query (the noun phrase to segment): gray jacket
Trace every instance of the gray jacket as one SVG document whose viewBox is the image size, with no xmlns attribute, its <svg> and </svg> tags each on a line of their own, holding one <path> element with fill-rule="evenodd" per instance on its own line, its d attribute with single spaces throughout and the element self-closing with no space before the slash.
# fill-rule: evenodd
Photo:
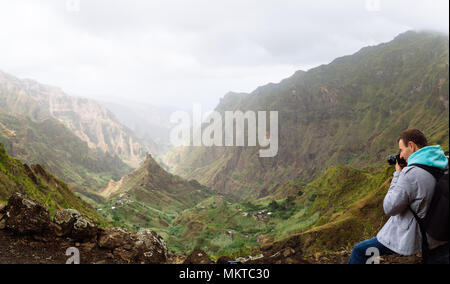
<svg viewBox="0 0 450 284">
<path fill-rule="evenodd" d="M 421 235 L 419 226 L 408 207 L 409 205 L 421 219 L 425 216 L 432 199 L 436 182 L 435 178 L 425 170 L 421 168 L 412 166 L 407 166 L 400 172 L 395 172 L 391 185 L 385 198 L 383 205 L 385 213 L 391 217 L 377 235 L 378 241 L 391 250 L 402 255 L 412 255 L 421 252 Z M 444 243 L 436 241 L 427 235 L 429 246 L 432 249 Z"/>
</svg>

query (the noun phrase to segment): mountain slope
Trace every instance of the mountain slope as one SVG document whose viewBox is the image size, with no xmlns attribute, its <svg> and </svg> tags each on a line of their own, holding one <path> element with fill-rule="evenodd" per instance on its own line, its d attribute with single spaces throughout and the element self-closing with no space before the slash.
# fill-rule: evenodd
<svg viewBox="0 0 450 284">
<path fill-rule="evenodd" d="M 95 209 L 75 195 L 68 187 L 65 183 L 51 174 L 42 166 L 38 164 L 30 166 L 24 164 L 19 160 L 13 158 L 8 155 L 3 145 L 0 142 L 0 202 L 4 202 L 15 192 L 25 193 L 30 197 L 46 206 L 52 216 L 57 210 L 66 209 L 74 209 L 94 220 L 105 225 L 105 219 L 98 215 Z"/>
<path fill-rule="evenodd" d="M 207 197 L 211 196 L 211 191 L 194 180 L 188 181 L 167 172 L 148 154 L 146 159 L 139 168 L 124 177 L 118 182 L 112 182 L 98 193 L 107 198 L 107 204 L 102 207 L 102 214 L 120 223 L 125 226 L 134 227 L 134 229 L 145 228 L 149 228 L 157 230 L 164 237 L 169 227 L 182 211 L 192 207 Z"/>
<path fill-rule="evenodd" d="M 137 167 L 150 149 L 135 137 L 131 130 L 122 125 L 113 114 L 99 104 L 91 100 L 83 98 L 72 97 L 65 94 L 58 88 L 40 84 L 32 80 L 25 79 L 21 80 L 5 73 L 0 72 L 0 108 L 8 113 L 26 116 L 35 121 L 42 120 L 49 117 L 53 118 L 59 121 L 83 141 L 92 149 L 96 149 L 112 155 L 116 155 L 131 167 Z"/>
<path fill-rule="evenodd" d="M 86 191 L 95 191 L 106 185 L 111 179 L 118 180 L 122 176 L 132 170 L 116 156 L 112 156 L 99 150 L 91 149 L 88 146 L 57 120 L 50 118 L 37 121 L 33 121 L 29 118 L 16 115 L 9 115 L 0 110 L 0 142 L 4 144 L 8 152 L 14 157 L 31 164 L 39 163 L 43 165 L 57 176 L 63 178 L 76 191 L 82 192 L 88 195 Z"/>
<path fill-rule="evenodd" d="M 449 95 L 448 82 L 449 71 L 448 36 L 426 32 L 408 32 L 398 36 L 391 42 L 364 48 L 352 55 L 339 58 L 327 65 L 323 65 L 305 72 L 300 71 L 279 83 L 260 87 L 250 94 L 228 94 L 215 109 L 222 113 L 226 110 L 273 110 L 279 112 L 279 152 L 275 158 L 258 158 L 258 147 L 190 147 L 178 149 L 168 154 L 164 162 L 169 165 L 174 173 L 189 179 L 193 179 L 237 200 L 249 200 L 262 197 L 287 181 L 297 179 L 307 182 L 329 167 L 340 163 L 358 168 L 375 163 L 383 163 L 387 155 L 397 152 L 396 139 L 404 129 L 414 127 L 422 129 L 432 142 L 441 144 L 448 150 L 449 121 L 448 108 Z"/>
<path fill-rule="evenodd" d="M 154 143 L 151 149 L 155 149 L 151 153 L 156 158 L 166 153 L 171 147 L 169 139 L 170 131 L 174 124 L 170 123 L 170 115 L 178 109 L 171 107 L 158 107 L 146 104 L 126 102 L 114 102 L 100 101 L 100 103 L 113 112 L 116 117 L 125 125 L 131 129 L 142 141 L 149 141 L 149 143 Z"/>
</svg>

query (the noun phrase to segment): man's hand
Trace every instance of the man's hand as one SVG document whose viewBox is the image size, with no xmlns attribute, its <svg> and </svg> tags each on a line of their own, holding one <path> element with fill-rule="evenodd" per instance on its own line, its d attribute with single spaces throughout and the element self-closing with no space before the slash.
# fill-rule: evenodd
<svg viewBox="0 0 450 284">
<path fill-rule="evenodd" d="M 400 172 L 400 170 L 401 172 L 403 168 L 398 164 L 398 160 L 396 163 L 396 171 Z"/>
</svg>

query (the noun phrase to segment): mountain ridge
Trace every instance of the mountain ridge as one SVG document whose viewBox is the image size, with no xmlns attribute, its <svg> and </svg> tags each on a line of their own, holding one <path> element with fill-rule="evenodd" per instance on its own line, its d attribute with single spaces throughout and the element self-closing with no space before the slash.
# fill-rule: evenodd
<svg viewBox="0 0 450 284">
<path fill-rule="evenodd" d="M 104 152 L 112 155 L 116 155 L 131 167 L 136 168 L 151 148 L 150 144 L 145 145 L 135 137 L 131 130 L 122 125 L 116 118 L 113 113 L 98 103 L 90 99 L 69 96 L 64 93 L 60 88 L 42 84 L 30 79 L 19 79 L 6 73 L 0 72 L 0 107 L 9 113 L 17 114 L 27 116 L 34 120 L 41 120 L 47 117 L 51 117 L 61 122 L 92 149 L 98 149 Z"/>
<path fill-rule="evenodd" d="M 116 180 L 130 171 L 132 169 L 116 156 L 112 156 L 96 149 L 89 148 L 86 143 L 81 140 L 61 123 L 53 118 L 49 117 L 45 119 L 34 121 L 27 117 L 5 113 L 0 109 L 0 142 L 4 144 L 8 152 L 14 157 L 31 164 L 42 164 L 53 173 L 67 182 L 74 191 L 89 195 L 88 191 L 93 192 L 97 190 L 105 184 L 111 179 Z"/>
<path fill-rule="evenodd" d="M 189 179 L 193 178 L 221 193 L 236 199 L 253 199 L 260 196 L 261 192 L 269 191 L 278 184 L 298 177 L 310 182 L 315 175 L 328 167 L 342 163 L 357 167 L 379 162 L 396 151 L 395 140 L 402 131 L 411 127 L 422 128 L 431 142 L 441 144 L 448 149 L 448 52 L 448 37 L 433 33 L 407 32 L 386 43 L 371 47 L 366 47 L 352 55 L 337 58 L 327 65 L 323 65 L 305 72 L 300 71 L 278 83 L 259 87 L 251 93 L 234 99 L 230 96 L 225 97 L 215 110 L 222 112 L 228 110 L 279 110 L 279 152 L 275 158 L 257 158 L 258 147 L 248 147 L 243 149 L 227 148 L 190 147 L 176 149 L 166 155 L 164 162 L 170 166 L 172 172 Z"/>
</svg>

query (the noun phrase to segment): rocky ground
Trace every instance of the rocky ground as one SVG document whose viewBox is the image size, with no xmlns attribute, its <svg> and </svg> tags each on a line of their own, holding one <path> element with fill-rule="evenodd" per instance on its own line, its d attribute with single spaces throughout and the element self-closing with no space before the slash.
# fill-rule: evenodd
<svg viewBox="0 0 450 284">
<path fill-rule="evenodd" d="M 346 264 L 350 257 L 351 252 L 343 251 L 344 252 L 329 253 L 318 255 L 308 258 L 311 263 L 322 264 Z M 411 256 L 389 255 L 391 256 L 384 256 L 380 257 L 380 264 L 421 264 L 421 257 L 417 255 Z"/>
<path fill-rule="evenodd" d="M 111 253 L 97 247 L 91 243 L 78 243 L 70 239 L 56 239 L 52 241 L 38 241 L 30 237 L 19 237 L 10 231 L 0 230 L 0 264 L 64 264 L 71 257 L 66 255 L 66 250 L 71 247 L 77 247 L 80 252 L 80 263 L 123 263 L 123 260 L 120 260 Z"/>
<path fill-rule="evenodd" d="M 179 264 L 226 264 L 230 261 L 236 261 L 228 257 L 221 257 L 215 263 L 204 251 L 196 250 L 189 255 L 169 253 L 163 239 L 153 231 L 145 231 L 134 234 L 119 228 L 102 229 L 75 210 L 68 209 L 57 212 L 52 221 L 46 208 L 40 204 L 16 192 L 9 200 L 7 206 L 0 205 L 0 264 L 63 264 L 70 260 L 74 260 L 71 248 L 79 252 L 79 263 L 84 264 L 149 264 L 156 263 Z M 274 246 L 266 247 L 259 256 L 240 258 L 236 260 L 246 264 L 346 264 L 351 253 L 346 251 L 331 253 L 317 254 L 311 257 L 304 258 L 302 252 L 286 245 L 280 246 Z M 380 264 L 418 264 L 422 259 L 418 256 L 403 257 L 394 255 L 380 258 Z"/>
<path fill-rule="evenodd" d="M 119 228 L 110 228 L 106 229 L 98 228 L 96 224 L 75 210 L 69 209 L 58 211 L 51 221 L 48 210 L 42 205 L 33 200 L 26 197 L 19 193 L 15 193 L 9 200 L 7 206 L 1 205 L 0 210 L 0 263 L 18 263 L 22 264 L 45 263 L 64 264 L 69 259 L 74 260 L 74 255 L 79 255 L 79 263 L 85 264 L 130 263 L 144 264 L 167 263 L 168 250 L 164 240 L 153 231 L 144 231 L 137 233 L 131 233 Z M 76 252 L 65 255 L 69 248 Z"/>
</svg>

